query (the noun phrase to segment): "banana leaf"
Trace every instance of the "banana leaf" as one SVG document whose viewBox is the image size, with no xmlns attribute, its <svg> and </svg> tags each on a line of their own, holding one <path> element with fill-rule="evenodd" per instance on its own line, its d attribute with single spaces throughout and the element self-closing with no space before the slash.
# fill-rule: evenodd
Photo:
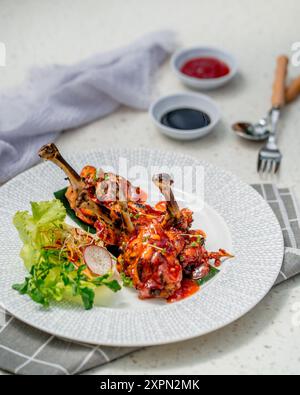
<svg viewBox="0 0 300 395">
<path fill-rule="evenodd" d="M 203 278 L 197 281 L 200 286 L 204 285 L 206 283 L 215 277 L 215 276 L 221 271 L 216 268 L 212 266 L 211 265 L 209 274 Z"/>
</svg>

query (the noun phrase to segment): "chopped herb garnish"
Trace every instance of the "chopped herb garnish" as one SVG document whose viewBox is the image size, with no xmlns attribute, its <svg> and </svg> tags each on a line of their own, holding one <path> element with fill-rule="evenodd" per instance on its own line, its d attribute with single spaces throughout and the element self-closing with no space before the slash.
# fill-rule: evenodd
<svg viewBox="0 0 300 395">
<path fill-rule="evenodd" d="M 121 273 L 121 278 L 124 286 L 126 287 L 133 288 L 134 286 L 133 287 L 133 282 L 131 278 L 125 275 L 125 273 Z"/>
<path fill-rule="evenodd" d="M 148 244 L 149 246 L 159 251 L 163 254 L 166 254 L 167 251 L 166 248 L 162 248 L 152 244 Z"/>
<path fill-rule="evenodd" d="M 197 242 L 192 242 L 190 245 L 190 247 L 199 247 L 199 243 Z"/>
</svg>

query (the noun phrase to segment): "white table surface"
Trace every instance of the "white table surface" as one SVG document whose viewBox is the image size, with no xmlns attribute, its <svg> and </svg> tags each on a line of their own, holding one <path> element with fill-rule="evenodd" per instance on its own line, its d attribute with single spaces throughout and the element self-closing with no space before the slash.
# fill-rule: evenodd
<svg viewBox="0 0 300 395">
<path fill-rule="evenodd" d="M 151 147 L 181 152 L 209 161 L 235 173 L 245 181 L 251 183 L 260 181 L 255 168 L 258 146 L 238 140 L 231 132 L 229 124 L 240 119 L 257 120 L 269 107 L 275 57 L 281 53 L 291 54 L 291 43 L 300 40 L 299 22 L 300 0 L 269 0 L 264 2 L 257 0 L 138 0 L 39 1 L 29 0 L 25 2 L 6 0 L 0 0 L 0 40 L 7 46 L 7 67 L 0 69 L 0 90 L 21 83 L 30 65 L 54 63 L 72 63 L 98 51 L 110 49 L 128 43 L 143 33 L 158 29 L 171 28 L 177 31 L 182 45 L 187 46 L 202 44 L 223 47 L 236 54 L 240 65 L 240 75 L 228 86 L 211 94 L 220 104 L 224 120 L 209 137 L 195 142 L 183 143 L 170 140 L 160 135 L 151 123 L 146 113 L 123 109 L 106 118 L 80 129 L 65 133 L 57 142 L 63 152 L 70 152 L 115 146 L 126 147 Z M 207 336 L 182 343 L 145 349 L 89 373 L 96 374 L 215 374 L 300 374 L 300 304 L 300 276 L 276 288 L 249 314 L 230 326 Z M 287 108 L 283 116 L 280 144 L 285 157 L 281 173 L 277 181 L 280 185 L 294 187 L 300 197 L 300 98 L 297 103 Z M 184 90 L 167 64 L 159 71 L 156 96 Z M 290 75 L 300 74 L 300 68 L 290 67 Z"/>
</svg>

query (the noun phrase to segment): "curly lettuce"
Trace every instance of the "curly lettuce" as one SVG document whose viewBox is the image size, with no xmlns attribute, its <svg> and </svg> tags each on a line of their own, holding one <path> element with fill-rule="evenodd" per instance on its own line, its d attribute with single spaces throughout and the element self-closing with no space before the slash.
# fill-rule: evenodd
<svg viewBox="0 0 300 395">
<path fill-rule="evenodd" d="M 51 245 L 54 241 L 55 234 L 60 230 L 62 238 L 66 227 L 64 223 L 66 216 L 66 211 L 61 202 L 54 200 L 49 202 L 39 202 L 41 203 L 32 202 L 31 204 L 32 216 L 28 211 L 18 212 L 14 217 L 13 222 L 24 245 L 21 251 L 21 256 L 27 269 L 30 271 L 33 264 L 37 262 L 40 258 L 44 246 Z"/>
</svg>

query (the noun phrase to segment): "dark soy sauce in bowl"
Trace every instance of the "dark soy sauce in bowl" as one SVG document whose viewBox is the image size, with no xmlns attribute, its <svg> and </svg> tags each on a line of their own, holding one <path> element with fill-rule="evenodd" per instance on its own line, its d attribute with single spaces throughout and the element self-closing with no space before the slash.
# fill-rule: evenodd
<svg viewBox="0 0 300 395">
<path fill-rule="evenodd" d="M 181 108 L 179 109 L 172 110 L 163 115 L 161 119 L 161 123 L 166 126 L 174 129 L 183 130 L 191 130 L 200 129 L 210 125 L 211 121 L 209 115 L 202 111 L 190 108 Z"/>
</svg>

